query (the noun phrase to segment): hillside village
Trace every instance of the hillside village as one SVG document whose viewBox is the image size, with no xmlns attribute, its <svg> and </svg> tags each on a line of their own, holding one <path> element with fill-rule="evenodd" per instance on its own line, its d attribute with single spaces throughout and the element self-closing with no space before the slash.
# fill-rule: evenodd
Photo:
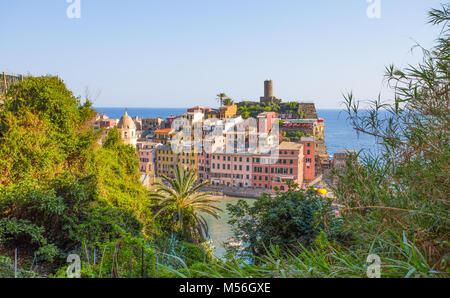
<svg viewBox="0 0 450 298">
<path fill-rule="evenodd" d="M 177 164 L 188 169 L 198 168 L 198 182 L 211 181 L 210 189 L 233 195 L 257 197 L 264 192 L 287 191 L 289 180 L 305 188 L 321 182 L 322 176 L 330 170 L 332 162 L 325 146 L 325 120 L 318 117 L 314 103 L 284 102 L 273 95 L 273 81 L 264 81 L 264 95 L 259 102 L 246 102 L 235 103 L 223 94 L 221 100 L 222 106 L 218 109 L 202 106 L 197 106 L 187 109 L 186 113 L 165 118 L 146 118 L 132 117 L 126 112 L 121 119 L 112 119 L 105 115 L 99 115 L 95 123 L 95 128 L 108 130 L 113 127 L 117 127 L 124 142 L 136 148 L 140 159 L 140 170 L 143 176 L 143 184 L 150 185 L 161 175 L 172 176 L 172 170 Z M 269 155 L 256 152 L 225 153 L 225 137 L 236 145 L 239 137 L 236 127 L 245 123 L 252 115 L 256 116 L 258 134 L 271 134 L 272 125 L 278 120 L 279 128 L 277 135 L 279 143 L 279 158 L 275 164 L 265 164 L 264 159 Z M 172 140 L 181 130 L 173 128 L 174 121 L 179 118 L 188 120 L 192 133 L 195 125 L 203 127 L 201 139 L 205 147 L 209 146 L 210 150 L 201 150 L 201 152 L 193 152 L 186 150 L 182 153 L 174 153 L 171 147 Z M 211 139 L 212 124 L 226 124 L 222 135 Z M 245 137 L 246 149 L 249 145 L 249 131 Z"/>
</svg>

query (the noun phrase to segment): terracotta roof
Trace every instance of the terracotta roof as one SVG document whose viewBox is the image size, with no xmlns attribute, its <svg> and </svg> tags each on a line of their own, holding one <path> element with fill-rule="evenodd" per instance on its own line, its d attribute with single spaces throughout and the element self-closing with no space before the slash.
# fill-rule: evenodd
<svg viewBox="0 0 450 298">
<path fill-rule="evenodd" d="M 168 129 L 159 129 L 155 131 L 155 134 L 167 134 L 171 132 L 173 130 L 170 128 L 166 128 Z"/>
</svg>

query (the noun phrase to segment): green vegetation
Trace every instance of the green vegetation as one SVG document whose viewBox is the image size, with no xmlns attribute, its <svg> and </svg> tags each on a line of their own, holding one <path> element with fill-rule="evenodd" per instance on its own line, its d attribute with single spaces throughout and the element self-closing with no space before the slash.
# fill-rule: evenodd
<svg viewBox="0 0 450 298">
<path fill-rule="evenodd" d="M 250 117 L 256 118 L 260 113 L 267 112 L 287 113 L 291 113 L 298 116 L 298 118 L 304 118 L 304 113 L 301 109 L 299 102 L 288 102 L 284 103 L 280 101 L 278 102 L 258 103 L 245 101 L 238 103 L 238 112 L 242 117 L 246 119 Z"/>
<path fill-rule="evenodd" d="M 305 136 L 305 134 L 303 132 L 299 131 L 281 131 L 282 136 L 284 141 L 297 142 L 299 142 L 303 136 L 304 138 Z"/>
<path fill-rule="evenodd" d="M 92 245 L 119 238 L 125 233 L 136 236 L 142 235 L 142 223 L 137 220 L 140 215 L 138 206 L 146 201 L 144 190 L 138 179 L 137 162 L 128 162 L 136 159 L 134 150 L 112 139 L 113 133 L 106 142 L 111 146 L 99 147 L 96 142 L 100 135 L 94 132 L 90 121 L 95 114 L 88 99 L 82 106 L 58 77 L 30 77 L 23 81 L 14 85 L 8 90 L 7 99 L 0 111 L 0 177 L 0 239 L 2 247 L 7 250 L 18 248 L 22 255 L 35 255 L 35 261 L 53 264 L 49 270 L 64 261 L 65 256 L 85 243 Z M 124 188 L 129 191 L 123 195 Z"/>
<path fill-rule="evenodd" d="M 383 103 L 379 100 L 374 101 L 371 110 L 361 110 L 351 94 L 345 97 L 349 119 L 357 131 L 377 137 L 382 147 L 381 154 L 374 156 L 367 154 L 350 155 L 344 169 L 335 172 L 339 181 L 334 190 L 339 205 L 340 216 L 332 217 L 311 206 L 327 206 L 327 200 L 298 194 L 277 195 L 274 201 L 262 196 L 251 209 L 243 202 L 229 207 L 234 216 L 231 223 L 235 225 L 236 236 L 248 241 L 243 254 L 253 256 L 254 262 L 248 264 L 231 250 L 227 260 L 178 272 L 184 276 L 198 277 L 366 277 L 368 268 L 367 257 L 372 254 L 378 255 L 382 262 L 381 277 L 448 277 L 450 273 L 449 204 L 449 179 L 448 168 L 450 151 L 448 130 L 449 60 L 449 6 L 444 4 L 441 10 L 430 10 L 429 17 L 430 23 L 444 26 L 434 48 L 430 50 L 423 49 L 424 59 L 418 66 L 410 66 L 403 70 L 391 66 L 387 68 L 386 78 L 394 90 L 395 97 L 392 103 Z M 307 207 L 314 216 L 295 217 Z M 245 220 L 257 216 L 257 221 Z"/>
<path fill-rule="evenodd" d="M 450 157 L 449 136 L 449 42 L 450 30 L 448 22 L 450 6 L 446 4 L 439 10 L 430 10 L 429 23 L 444 25 L 435 46 L 430 50 L 423 49 L 423 61 L 416 66 L 411 65 L 405 69 L 399 69 L 392 65 L 386 68 L 386 79 L 396 97 L 387 104 L 378 99 L 374 101 L 368 111 L 361 111 L 351 93 L 346 98 L 348 116 L 355 129 L 359 132 L 375 136 L 381 145 L 381 152 L 378 156 L 362 155 L 363 164 L 358 164 L 356 156 L 351 156 L 344 171 L 338 173 L 340 182 L 335 191 L 346 210 L 346 216 L 352 220 L 353 227 L 364 241 L 375 241 L 380 238 L 389 240 L 394 236 L 404 234 L 408 239 L 412 239 L 424 254 L 430 267 L 436 270 L 449 270 L 450 253 L 449 230 L 449 193 L 450 189 L 449 162 Z M 394 235 L 385 233 L 388 228 Z"/>
<path fill-rule="evenodd" d="M 0 253 L 0 277 L 12 277 L 12 252 L 17 248 L 21 257 L 19 277 L 34 277 L 36 263 L 44 268 L 39 274 L 66 278 L 67 256 L 74 252 L 82 257 L 82 277 L 367 277 L 367 256 L 377 254 L 382 260 L 381 277 L 449 277 L 449 180 L 448 167 L 450 154 L 448 128 L 449 72 L 449 6 L 445 5 L 439 10 L 430 10 L 430 23 L 444 26 L 433 50 L 424 50 L 424 62 L 403 70 L 388 66 L 386 76 L 394 91 L 395 97 L 391 104 L 375 100 L 370 110 L 361 110 L 351 94 L 345 97 L 349 119 L 357 131 L 377 137 L 382 147 L 381 155 L 350 155 L 344 168 L 335 172 L 339 181 L 334 189 L 337 202 L 332 202 L 312 191 L 298 191 L 293 184 L 287 193 L 277 193 L 274 198 L 264 195 L 251 207 L 243 202 L 228 207 L 236 236 L 245 242 L 243 251 L 230 249 L 225 261 L 212 257 L 210 242 L 206 242 L 207 226 L 201 213 L 217 216 L 210 193 L 198 191 L 207 183 L 196 184 L 196 169 L 188 171 L 176 168 L 174 179 L 164 177 L 150 194 L 139 182 L 138 157 L 133 147 L 123 145 L 117 129 L 110 130 L 103 147 L 97 142 L 105 131 L 94 132 L 92 122 L 95 113 L 88 99 L 84 104 L 68 90 L 62 80 L 53 76 L 32 77 L 11 86 L 0 109 Z M 244 103 L 238 108 L 241 115 L 251 116 L 262 111 L 298 111 L 297 103 L 252 105 Z M 334 213 L 333 203 L 339 203 L 339 214 Z M 220 95 L 221 105 L 226 98 Z"/>
<path fill-rule="evenodd" d="M 287 250 L 298 250 L 299 244 L 305 247 L 310 247 L 314 244 L 314 240 L 323 230 L 327 233 L 329 237 L 334 239 L 338 238 L 336 229 L 342 225 L 341 220 L 334 220 L 334 215 L 330 213 L 332 200 L 321 198 L 315 191 L 298 191 L 298 185 L 291 185 L 289 191 L 285 193 L 279 193 L 273 198 L 266 194 L 260 197 L 251 208 L 245 201 L 241 201 L 236 205 L 229 205 L 228 208 L 231 215 L 230 224 L 233 225 L 236 238 L 248 244 L 243 254 L 253 257 L 260 257 L 266 254 L 266 250 L 272 246 L 282 247 Z"/>
<path fill-rule="evenodd" d="M 178 180 L 171 181 L 175 191 L 161 186 L 152 198 L 159 198 L 159 204 L 155 204 L 139 180 L 139 160 L 135 149 L 122 143 L 118 130 L 114 128 L 109 131 L 103 146 L 97 143 L 104 131 L 94 132 L 92 120 L 96 115 L 88 99 L 84 105 L 67 90 L 62 80 L 56 77 L 46 76 L 42 77 L 29 77 L 22 82 L 12 85 L 7 94 L 7 99 L 0 109 L 0 252 L 9 256 L 1 256 L 1 276 L 12 277 L 11 257 L 17 247 L 21 268 L 35 268 L 38 263 L 41 269 L 39 275 L 56 273 L 56 276 L 65 277 L 66 259 L 69 254 L 76 253 L 82 257 L 83 262 L 82 275 L 86 277 L 122 277 L 147 275 L 152 277 L 164 273 L 153 270 L 156 261 L 177 268 L 174 264 L 192 264 L 209 259 L 211 255 L 208 247 L 192 244 L 177 238 L 189 238 L 190 242 L 200 243 L 206 226 L 199 212 L 213 211 L 214 207 L 209 207 L 209 193 L 197 193 L 198 186 L 193 186 L 197 175 L 193 171 L 185 173 L 178 169 Z M 173 218 L 173 209 L 183 216 L 178 221 L 182 231 L 177 230 L 178 225 L 166 225 L 166 218 Z M 182 201 L 182 206 L 169 195 L 165 197 L 159 192 L 166 190 Z M 37 275 L 33 272 L 19 269 L 20 277 Z"/>
<path fill-rule="evenodd" d="M 233 100 L 230 98 L 224 93 L 221 93 L 217 95 L 217 102 L 218 102 L 220 106 L 229 106 L 234 104 Z"/>
<path fill-rule="evenodd" d="M 197 170 L 192 167 L 189 171 L 183 170 L 178 164 L 174 170 L 174 180 L 162 175 L 163 182 L 156 183 L 154 192 L 149 196 L 155 200 L 157 212 L 155 216 L 160 217 L 163 224 L 162 229 L 171 234 L 179 234 L 184 239 L 197 243 L 205 237 L 208 233 L 208 229 L 206 221 L 200 212 L 211 215 L 218 219 L 217 211 L 221 210 L 212 204 L 217 201 L 211 197 L 215 194 L 211 192 L 199 192 L 200 189 L 210 182 L 205 182 L 195 185 L 197 178 Z M 164 183 L 168 184 L 167 187 Z"/>
</svg>

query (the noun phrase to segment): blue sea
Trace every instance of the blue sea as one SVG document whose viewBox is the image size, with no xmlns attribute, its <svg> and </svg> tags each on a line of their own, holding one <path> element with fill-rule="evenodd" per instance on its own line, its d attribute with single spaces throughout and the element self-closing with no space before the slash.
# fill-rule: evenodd
<svg viewBox="0 0 450 298">
<path fill-rule="evenodd" d="M 322 109 L 324 110 L 319 109 L 318 112 L 319 117 L 325 119 L 326 134 L 325 132 L 326 142 L 326 146 L 328 149 L 328 154 L 332 155 L 339 150 L 354 150 L 359 151 L 363 149 L 366 151 L 370 150 L 373 151 L 377 146 L 375 138 L 371 136 L 360 134 L 359 137 L 350 125 L 349 125 L 345 111 L 340 110 Z M 186 112 L 187 108 L 127 108 L 128 114 L 132 117 L 137 116 L 144 118 L 160 117 L 164 119 L 170 116 L 179 115 Z M 98 113 L 102 113 L 112 118 L 120 119 L 124 113 L 125 108 L 95 108 Z"/>
</svg>

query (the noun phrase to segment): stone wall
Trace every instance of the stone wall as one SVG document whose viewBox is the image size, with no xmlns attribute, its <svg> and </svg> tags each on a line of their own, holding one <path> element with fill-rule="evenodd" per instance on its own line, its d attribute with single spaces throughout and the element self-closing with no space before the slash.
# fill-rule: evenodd
<svg viewBox="0 0 450 298">
<path fill-rule="evenodd" d="M 11 84 L 18 82 L 24 79 L 22 75 L 14 75 L 6 74 L 5 72 L 1 72 L 3 73 L 0 73 L 0 103 L 2 103 L 4 99 L 4 95 Z"/>
</svg>

